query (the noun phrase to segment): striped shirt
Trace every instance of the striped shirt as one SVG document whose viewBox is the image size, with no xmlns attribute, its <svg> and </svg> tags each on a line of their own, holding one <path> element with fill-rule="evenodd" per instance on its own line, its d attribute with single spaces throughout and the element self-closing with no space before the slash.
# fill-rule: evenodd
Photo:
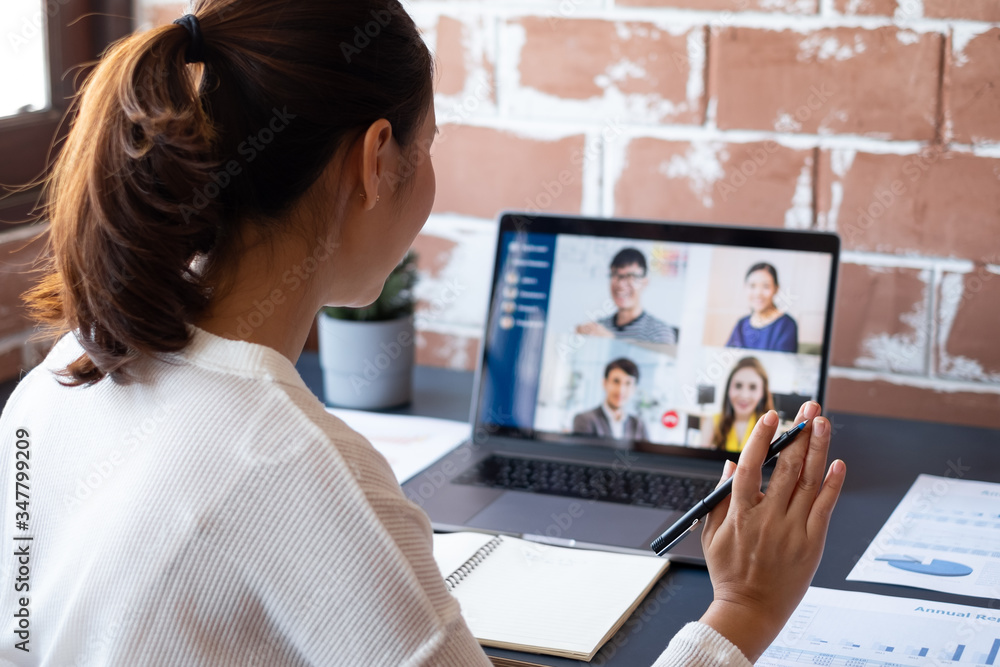
<svg viewBox="0 0 1000 667">
<path fill-rule="evenodd" d="M 677 327 L 671 326 L 643 311 L 638 317 L 622 326 L 616 324 L 617 313 L 598 321 L 598 323 L 614 333 L 616 338 L 629 339 L 647 342 L 666 344 L 677 344 L 679 332 Z"/>
</svg>

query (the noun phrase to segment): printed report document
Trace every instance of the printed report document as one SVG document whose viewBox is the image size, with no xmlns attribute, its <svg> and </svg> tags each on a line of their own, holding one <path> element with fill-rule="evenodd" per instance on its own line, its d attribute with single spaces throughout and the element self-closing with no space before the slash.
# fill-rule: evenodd
<svg viewBox="0 0 1000 667">
<path fill-rule="evenodd" d="M 1000 599 L 1000 484 L 920 474 L 847 577 L 852 580 L 908 586 L 961 595 L 992 599 Z"/>
<path fill-rule="evenodd" d="M 989 608 L 811 587 L 777 638 L 756 663 L 755 667 L 793 667 L 804 664 L 864 667 L 940 667 L 944 665 L 1000 667 L 1000 611 Z"/>
</svg>

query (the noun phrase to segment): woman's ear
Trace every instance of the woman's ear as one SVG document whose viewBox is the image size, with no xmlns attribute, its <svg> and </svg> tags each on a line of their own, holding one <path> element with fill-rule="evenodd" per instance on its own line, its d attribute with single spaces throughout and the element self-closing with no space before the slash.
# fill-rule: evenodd
<svg viewBox="0 0 1000 667">
<path fill-rule="evenodd" d="M 380 187 L 393 163 L 390 161 L 394 144 L 391 125 L 387 119 L 378 119 L 366 130 L 362 142 L 362 153 L 359 167 L 361 171 L 360 178 L 362 189 L 363 210 L 372 210 L 380 199 Z"/>
</svg>

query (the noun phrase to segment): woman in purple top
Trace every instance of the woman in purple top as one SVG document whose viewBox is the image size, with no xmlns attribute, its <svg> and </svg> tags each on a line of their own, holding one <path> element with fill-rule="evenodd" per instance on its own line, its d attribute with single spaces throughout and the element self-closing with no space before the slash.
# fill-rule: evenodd
<svg viewBox="0 0 1000 667">
<path fill-rule="evenodd" d="M 739 320 L 734 328 L 725 346 L 748 349 L 777 351 L 796 353 L 798 348 L 797 324 L 791 316 L 779 310 L 773 301 L 779 287 L 776 268 L 769 263 L 757 263 L 747 271 L 745 283 L 752 313 Z"/>
</svg>

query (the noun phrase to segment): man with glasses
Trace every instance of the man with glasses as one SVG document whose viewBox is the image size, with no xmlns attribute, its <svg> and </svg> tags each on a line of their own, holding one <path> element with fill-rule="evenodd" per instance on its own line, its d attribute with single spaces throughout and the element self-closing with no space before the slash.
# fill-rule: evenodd
<svg viewBox="0 0 1000 667">
<path fill-rule="evenodd" d="M 644 311 L 642 304 L 642 294 L 648 285 L 647 266 L 645 256 L 639 250 L 629 247 L 617 252 L 610 265 L 610 292 L 617 309 L 614 314 L 596 321 L 578 325 L 576 329 L 577 334 L 606 337 L 614 337 L 638 341 L 665 344 L 677 344 L 678 329 L 663 322 Z"/>
</svg>

